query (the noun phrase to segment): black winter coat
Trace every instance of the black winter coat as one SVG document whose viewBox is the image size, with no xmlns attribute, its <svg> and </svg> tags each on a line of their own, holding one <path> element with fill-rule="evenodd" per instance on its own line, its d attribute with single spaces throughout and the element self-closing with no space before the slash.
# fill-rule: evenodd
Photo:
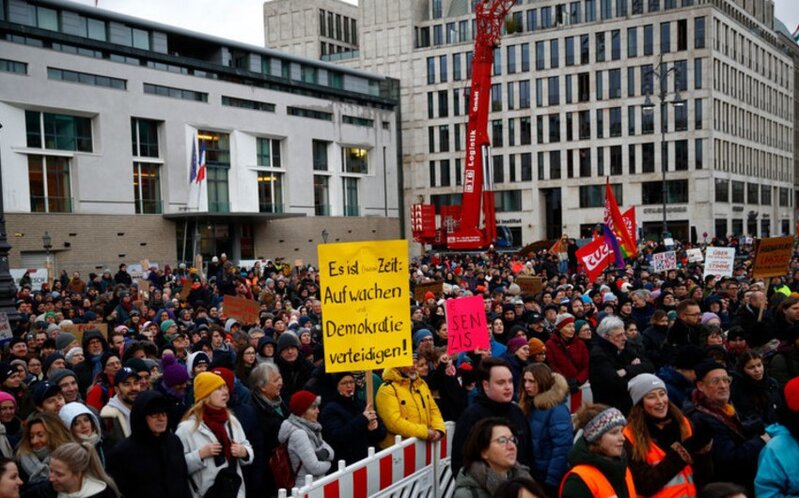
<svg viewBox="0 0 799 498">
<path fill-rule="evenodd" d="M 337 394 L 324 407 L 319 417 L 319 421 L 322 426 L 323 439 L 334 449 L 336 460 L 343 459 L 349 465 L 367 457 L 369 447 L 378 447 L 379 443 L 386 437 L 386 428 L 379 419 L 378 428 L 372 431 L 367 430 L 368 421 L 363 414 L 365 407 L 354 398 L 347 398 Z"/>
<path fill-rule="evenodd" d="M 290 411 L 284 402 L 281 402 L 281 410 L 282 414 L 278 412 L 270 405 L 254 390 L 251 393 L 250 403 L 254 410 L 256 415 L 256 419 L 259 425 L 261 437 L 262 438 L 259 445 L 262 449 L 262 455 L 256 454 L 252 467 L 256 467 L 262 457 L 264 464 L 260 467 L 265 470 L 260 474 L 261 480 L 260 486 L 256 488 L 263 491 L 262 496 L 273 496 L 277 494 L 277 488 L 271 473 L 268 468 L 267 462 L 272 452 L 278 445 L 278 434 L 283 421 L 288 418 Z M 255 447 L 256 443 L 252 440 L 251 443 Z"/>
<path fill-rule="evenodd" d="M 289 363 L 284 360 L 277 354 L 275 358 L 275 362 L 279 369 L 283 380 L 283 386 L 281 390 L 281 397 L 285 400 L 290 399 L 293 394 L 303 389 L 312 376 L 314 370 L 314 366 L 300 354 L 295 362 Z"/>
<path fill-rule="evenodd" d="M 183 446 L 179 438 L 169 430 L 163 434 L 155 436 L 147 425 L 145 414 L 150 405 L 166 406 L 166 401 L 162 394 L 156 391 L 147 391 L 140 393 L 133 405 L 131 413 L 131 436 L 117 444 L 108 455 L 107 470 L 114 479 L 124 497 L 138 496 L 150 498 L 191 498 L 188 480 L 188 473 Z"/>
<path fill-rule="evenodd" d="M 628 414 L 632 406 L 632 402 L 627 387 L 629 380 L 642 373 L 654 373 L 654 366 L 646 357 L 638 356 L 628 347 L 620 351 L 612 343 L 600 337 L 597 344 L 592 348 L 589 363 L 589 377 L 594 403 L 603 403 L 618 409 L 624 414 Z M 617 370 L 625 369 L 625 373 L 622 377 L 618 375 Z M 636 358 L 640 360 L 640 364 L 631 364 Z"/>
</svg>

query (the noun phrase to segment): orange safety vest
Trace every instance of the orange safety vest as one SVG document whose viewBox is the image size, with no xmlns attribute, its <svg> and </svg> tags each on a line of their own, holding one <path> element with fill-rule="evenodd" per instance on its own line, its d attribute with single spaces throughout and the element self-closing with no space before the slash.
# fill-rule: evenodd
<svg viewBox="0 0 799 498">
<path fill-rule="evenodd" d="M 590 465 L 577 465 L 570 470 L 562 479 L 559 493 L 559 497 L 563 497 L 563 487 L 570 474 L 575 474 L 581 478 L 591 492 L 594 498 L 617 498 L 617 494 L 615 490 L 604 475 L 596 468 Z M 625 479 L 629 498 L 637 498 L 632 475 L 628 467 L 626 470 Z"/>
<path fill-rule="evenodd" d="M 669 481 L 664 486 L 661 490 L 651 496 L 650 498 L 693 498 L 697 496 L 697 492 L 695 486 L 693 476 L 693 471 L 691 465 L 687 465 Z M 652 442 L 645 458 L 646 463 L 651 466 L 657 465 L 665 458 L 666 454 L 658 445 Z M 624 434 L 628 441 L 634 446 L 635 442 L 629 424 L 624 430 Z M 687 432 L 689 438 L 692 434 L 692 428 L 687 418 L 683 418 L 683 424 Z"/>
</svg>

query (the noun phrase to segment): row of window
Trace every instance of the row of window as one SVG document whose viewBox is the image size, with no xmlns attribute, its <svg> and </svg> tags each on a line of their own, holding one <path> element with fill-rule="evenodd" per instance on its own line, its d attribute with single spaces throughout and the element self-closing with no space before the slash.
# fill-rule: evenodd
<svg viewBox="0 0 799 498">
<path fill-rule="evenodd" d="M 758 235 L 758 222 L 757 218 L 748 218 L 746 224 L 747 231 L 744 233 L 744 219 L 737 219 L 719 218 L 714 221 L 715 236 L 721 238 L 725 237 L 729 234 L 739 237 L 746 235 L 757 237 L 767 238 L 771 236 L 771 227 L 772 221 L 768 218 L 764 218 L 760 220 L 760 232 Z M 778 220 L 779 224 L 779 234 L 786 235 L 791 234 L 791 222 L 787 219 Z M 728 227 L 731 221 L 732 225 L 732 231 L 728 233 Z"/>
<path fill-rule="evenodd" d="M 330 38 L 353 45 L 358 45 L 357 24 L 356 20 L 340 14 L 319 9 L 319 32 L 320 36 Z"/>
<path fill-rule="evenodd" d="M 694 0 L 581 0 L 533 9 L 519 9 L 510 13 L 503 27 L 503 35 L 548 29 L 568 25 L 576 25 L 584 22 L 605 21 L 615 18 L 624 18 L 630 15 L 638 15 L 694 5 Z M 436 46 L 473 40 L 476 34 L 476 28 L 474 19 L 466 19 L 416 28 L 416 48 Z M 433 0 L 432 5 L 431 19 L 442 19 L 443 10 L 436 7 L 440 0 Z M 470 17 L 473 18 L 473 1 Z M 597 7 L 599 7 L 599 16 L 597 16 Z"/>
<path fill-rule="evenodd" d="M 751 183 L 726 179 L 716 178 L 715 183 L 714 198 L 715 202 L 724 203 L 730 203 L 772 206 L 772 191 L 777 191 L 778 202 L 780 207 L 789 207 L 790 201 L 790 189 L 783 187 L 774 187 L 757 183 Z"/>
<path fill-rule="evenodd" d="M 19 74 L 27 74 L 27 64 L 23 62 L 16 61 L 5 59 L 0 59 L 0 71 L 5 72 Z"/>
<path fill-rule="evenodd" d="M 722 52 L 726 56 L 744 66 L 750 74 L 755 73 L 767 80 L 776 83 L 787 91 L 791 91 L 791 80 L 792 64 L 772 54 L 772 50 L 765 48 L 755 40 L 748 38 L 743 31 L 739 32 L 735 26 L 730 26 L 717 17 L 714 21 L 714 50 Z"/>
<path fill-rule="evenodd" d="M 789 121 L 793 119 L 793 99 L 790 93 L 781 91 L 771 85 L 752 77 L 751 74 L 741 71 L 730 65 L 716 59 L 713 66 L 714 72 L 714 90 L 730 96 L 741 102 Z"/>
<path fill-rule="evenodd" d="M 714 99 L 714 129 L 740 138 L 757 142 L 765 146 L 778 148 L 787 152 L 793 152 L 794 145 L 793 127 L 782 124 L 732 104 L 725 100 Z"/>
<path fill-rule="evenodd" d="M 748 146 L 737 141 L 714 139 L 714 169 L 746 176 L 786 182 L 793 180 L 793 156 L 776 154 L 757 147 Z"/>
</svg>

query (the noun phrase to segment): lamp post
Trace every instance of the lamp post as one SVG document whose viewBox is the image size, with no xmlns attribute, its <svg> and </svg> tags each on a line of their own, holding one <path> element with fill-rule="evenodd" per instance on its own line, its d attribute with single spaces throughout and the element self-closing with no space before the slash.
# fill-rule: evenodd
<svg viewBox="0 0 799 498">
<path fill-rule="evenodd" d="M 7 240 L 7 236 L 6 232 L 2 182 L 2 164 L 0 160 L 0 312 L 5 313 L 7 316 L 12 330 L 15 330 L 21 318 L 15 304 L 17 290 L 9 270 L 9 252 L 11 247 Z M 0 124 L 0 129 L 2 129 L 2 124 Z"/>
<path fill-rule="evenodd" d="M 671 237 L 668 229 L 666 205 L 667 205 L 667 190 L 666 174 L 668 166 L 667 154 L 668 150 L 668 146 L 666 141 L 667 121 L 664 111 L 667 104 L 671 104 L 678 108 L 684 105 L 675 81 L 675 87 L 674 98 L 671 102 L 666 100 L 668 83 L 668 74 L 674 72 L 675 78 L 680 74 L 676 64 L 668 69 L 664 63 L 660 55 L 658 65 L 650 72 L 659 79 L 659 91 L 657 94 L 661 109 L 661 121 L 660 125 L 661 133 L 661 171 L 662 221 L 662 227 L 661 240 Z M 654 111 L 651 99 L 652 92 L 652 88 L 648 88 L 649 92 L 646 95 L 644 107 L 653 113 L 654 119 Z"/>
<path fill-rule="evenodd" d="M 324 243 L 327 243 L 329 234 L 326 228 L 324 229 L 323 229 L 321 233 L 322 237 Z"/>
<path fill-rule="evenodd" d="M 49 283 L 52 273 L 50 257 L 50 251 L 52 248 L 52 238 L 46 230 L 42 238 L 42 245 L 46 252 L 46 267 L 48 274 L 48 283 Z"/>
</svg>

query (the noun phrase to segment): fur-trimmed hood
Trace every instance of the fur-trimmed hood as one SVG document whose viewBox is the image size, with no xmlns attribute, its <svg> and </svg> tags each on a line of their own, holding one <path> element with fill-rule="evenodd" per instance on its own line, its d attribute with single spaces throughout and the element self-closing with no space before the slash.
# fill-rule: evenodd
<svg viewBox="0 0 799 498">
<path fill-rule="evenodd" d="M 568 384 L 566 380 L 561 374 L 553 372 L 554 383 L 550 389 L 535 396 L 533 400 L 535 408 L 541 410 L 554 408 L 556 406 L 564 402 L 569 392 Z"/>
</svg>

